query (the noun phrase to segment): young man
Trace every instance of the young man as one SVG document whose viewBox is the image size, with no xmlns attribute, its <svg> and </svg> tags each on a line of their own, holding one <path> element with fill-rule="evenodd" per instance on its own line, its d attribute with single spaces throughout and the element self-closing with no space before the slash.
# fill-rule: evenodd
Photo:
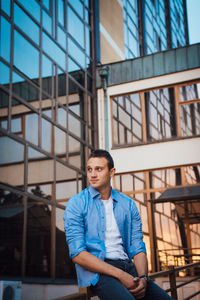
<svg viewBox="0 0 200 300">
<path fill-rule="evenodd" d="M 76 267 L 78 282 L 79 286 L 90 286 L 92 291 L 99 296 L 100 300 L 129 300 L 138 299 L 167 300 L 172 299 L 165 292 L 150 280 L 148 278 L 148 270 L 145 245 L 143 241 L 142 226 L 140 216 L 136 205 L 133 200 L 121 193 L 113 189 L 110 182 L 115 173 L 114 163 L 110 154 L 104 150 L 94 150 L 90 156 L 87 165 L 87 176 L 90 186 L 70 199 L 67 205 L 64 216 L 64 226 L 66 234 L 66 238 L 69 248 L 70 255 Z"/>
</svg>

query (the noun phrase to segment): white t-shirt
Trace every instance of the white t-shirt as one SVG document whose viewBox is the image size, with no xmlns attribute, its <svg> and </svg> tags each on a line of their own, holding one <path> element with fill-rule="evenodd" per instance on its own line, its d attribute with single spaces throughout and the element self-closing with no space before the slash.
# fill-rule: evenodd
<svg viewBox="0 0 200 300">
<path fill-rule="evenodd" d="M 109 259 L 127 259 L 128 257 L 124 250 L 123 245 L 122 239 L 116 221 L 113 210 L 113 200 L 111 197 L 107 200 L 102 200 L 103 203 L 105 208 L 106 220 L 105 242 L 106 252 L 106 258 Z"/>
</svg>

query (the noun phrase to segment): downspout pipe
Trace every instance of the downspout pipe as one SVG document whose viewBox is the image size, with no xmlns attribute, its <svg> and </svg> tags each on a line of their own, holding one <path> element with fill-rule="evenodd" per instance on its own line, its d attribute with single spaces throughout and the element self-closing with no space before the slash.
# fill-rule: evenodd
<svg viewBox="0 0 200 300">
<path fill-rule="evenodd" d="M 107 66 L 102 66 L 104 67 L 100 67 L 98 71 L 101 79 L 101 87 L 103 88 L 104 94 L 104 117 L 105 133 L 104 131 L 105 137 L 105 150 L 109 151 L 109 136 L 108 131 L 109 133 L 108 118 L 108 100 L 107 89 L 108 83 L 109 71 L 109 67 Z"/>
</svg>

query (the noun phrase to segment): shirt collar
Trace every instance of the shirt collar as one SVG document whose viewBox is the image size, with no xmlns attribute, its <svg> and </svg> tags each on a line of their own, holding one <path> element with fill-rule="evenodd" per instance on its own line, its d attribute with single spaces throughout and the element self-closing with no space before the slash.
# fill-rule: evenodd
<svg viewBox="0 0 200 300">
<path fill-rule="evenodd" d="M 92 197 L 93 198 L 98 197 L 96 196 L 100 195 L 100 193 L 90 185 L 89 187 L 89 191 Z M 117 195 L 116 196 L 116 192 L 111 186 L 111 196 L 114 201 L 118 202 Z"/>
</svg>

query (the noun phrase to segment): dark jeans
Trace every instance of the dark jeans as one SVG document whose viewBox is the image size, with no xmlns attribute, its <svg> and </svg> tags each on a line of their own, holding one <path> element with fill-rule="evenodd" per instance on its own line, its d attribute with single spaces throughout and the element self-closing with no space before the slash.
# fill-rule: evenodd
<svg viewBox="0 0 200 300">
<path fill-rule="evenodd" d="M 102 274 L 100 274 L 100 277 L 98 282 L 95 286 L 91 286 L 91 291 L 97 295 L 101 300 L 134 300 L 135 298 L 122 283 L 118 280 L 110 276 Z M 149 280 L 147 286 L 145 297 L 141 299 L 144 300 L 172 300 L 172 298 L 163 290 L 151 280 Z M 137 276 L 137 272 L 133 263 L 129 261 L 121 260 L 104 260 L 108 263 L 119 268 L 135 277 Z"/>
</svg>

